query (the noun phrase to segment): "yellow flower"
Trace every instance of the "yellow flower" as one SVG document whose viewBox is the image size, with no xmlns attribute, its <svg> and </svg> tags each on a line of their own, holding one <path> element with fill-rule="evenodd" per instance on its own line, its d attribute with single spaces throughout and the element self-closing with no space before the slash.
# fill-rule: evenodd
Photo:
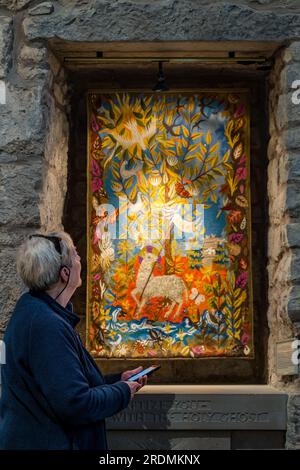
<svg viewBox="0 0 300 470">
<path fill-rule="evenodd" d="M 110 337 L 113 339 L 115 338 L 115 337 L 118 333 L 115 331 L 110 331 L 108 335 Z"/>
<path fill-rule="evenodd" d="M 211 269 L 211 267 L 209 266 L 205 266 L 207 267 L 203 267 L 201 271 L 202 271 L 202 276 L 203 274 L 202 280 L 206 280 L 210 281 L 212 276 L 214 273 Z"/>
<path fill-rule="evenodd" d="M 167 324 L 163 329 L 166 334 L 167 332 L 167 334 L 171 332 L 173 328 L 172 327 L 170 324 Z"/>
<path fill-rule="evenodd" d="M 185 280 L 188 282 L 192 282 L 194 278 L 194 274 L 192 273 L 186 273 L 185 276 Z"/>
<path fill-rule="evenodd" d="M 185 332 L 181 329 L 180 329 L 177 334 L 176 336 L 181 340 L 179 341 L 182 341 L 184 337 L 185 337 L 187 333 Z"/>
<path fill-rule="evenodd" d="M 107 312 L 109 311 L 104 312 L 106 311 L 102 308 L 100 310 L 100 314 L 99 319 L 101 322 L 110 321 L 111 319 L 111 315 Z"/>
</svg>

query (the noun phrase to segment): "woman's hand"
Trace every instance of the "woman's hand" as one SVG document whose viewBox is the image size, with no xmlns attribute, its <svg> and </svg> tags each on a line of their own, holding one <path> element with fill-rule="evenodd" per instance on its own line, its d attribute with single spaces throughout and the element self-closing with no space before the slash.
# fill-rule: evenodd
<svg viewBox="0 0 300 470">
<path fill-rule="evenodd" d="M 125 381 L 126 384 L 130 387 L 131 395 L 131 400 L 132 400 L 136 392 L 141 389 L 143 385 L 142 385 L 139 383 L 134 381 L 130 382 L 129 381 Z"/>
<path fill-rule="evenodd" d="M 132 376 L 142 371 L 144 367 L 140 366 L 137 368 L 132 370 L 128 370 L 122 373 L 121 375 L 121 379 L 122 381 L 126 381 Z M 137 380 L 137 382 L 143 386 L 146 385 L 147 381 L 147 376 L 144 376 Z"/>
<path fill-rule="evenodd" d="M 147 376 L 142 377 L 136 381 L 132 382 L 128 382 L 128 379 L 132 376 L 142 371 L 144 367 L 140 366 L 138 368 L 131 370 L 126 371 L 121 374 L 121 380 L 126 382 L 130 387 L 133 394 L 132 396 L 141 388 L 147 384 Z M 132 384 L 135 384 L 135 387 L 131 387 Z"/>
</svg>

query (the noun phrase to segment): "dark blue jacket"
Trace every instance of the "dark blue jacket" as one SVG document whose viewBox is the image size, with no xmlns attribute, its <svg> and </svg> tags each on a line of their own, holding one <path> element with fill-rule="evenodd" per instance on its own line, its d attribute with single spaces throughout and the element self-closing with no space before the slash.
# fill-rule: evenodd
<svg viewBox="0 0 300 470">
<path fill-rule="evenodd" d="M 65 309 L 45 293 L 30 292 L 23 295 L 18 301 L 5 333 L 4 340 L 6 347 L 6 364 L 1 367 L 2 385 L 0 431 L 0 449 L 88 449 L 107 450 L 105 419 L 127 407 L 130 401 L 130 387 L 124 382 L 120 382 L 121 374 L 112 374 L 103 376 L 92 358 L 83 345 L 78 334 L 74 329 L 80 318 L 73 313 L 71 303 Z"/>
</svg>

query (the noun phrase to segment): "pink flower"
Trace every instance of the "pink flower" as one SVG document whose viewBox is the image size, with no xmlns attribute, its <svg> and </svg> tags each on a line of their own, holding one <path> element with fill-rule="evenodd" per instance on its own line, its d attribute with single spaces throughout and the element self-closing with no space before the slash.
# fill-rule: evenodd
<svg viewBox="0 0 300 470">
<path fill-rule="evenodd" d="M 101 278 L 100 274 L 95 274 L 97 275 L 93 276 L 93 279 L 96 281 L 100 279 Z"/>
<path fill-rule="evenodd" d="M 236 280 L 236 287 L 239 287 L 243 289 L 246 287 L 248 280 L 248 273 L 246 272 L 242 272 L 244 273 L 240 274 Z"/>
<path fill-rule="evenodd" d="M 239 243 L 243 240 L 244 236 L 243 234 L 233 233 L 229 236 L 229 239 L 230 241 L 235 243 Z"/>
<path fill-rule="evenodd" d="M 93 113 L 91 120 L 91 126 L 93 131 L 96 132 L 98 131 L 100 127 L 98 123 L 97 122 L 95 115 Z"/>
<path fill-rule="evenodd" d="M 93 158 L 91 161 L 91 172 L 93 176 L 101 176 L 101 170 L 99 165 Z"/>
<path fill-rule="evenodd" d="M 194 354 L 195 355 L 201 355 L 205 353 L 205 347 L 203 345 L 199 345 L 199 346 L 192 347 L 191 350 Z"/>
<path fill-rule="evenodd" d="M 250 336 L 248 332 L 244 332 L 241 338 L 241 343 L 244 345 L 248 344 L 250 337 Z"/>
<path fill-rule="evenodd" d="M 245 154 L 240 158 L 239 163 L 240 165 L 246 163 L 247 158 Z"/>
<path fill-rule="evenodd" d="M 234 115 L 235 119 L 236 118 L 243 116 L 245 113 L 245 105 L 243 104 L 242 103 L 236 111 Z"/>
<path fill-rule="evenodd" d="M 239 167 L 236 172 L 237 176 L 237 179 L 238 181 L 245 180 L 247 176 L 247 168 L 243 167 Z"/>
<path fill-rule="evenodd" d="M 97 178 L 93 178 L 92 183 L 92 192 L 96 192 L 102 188 L 103 186 L 103 180 L 101 178 L 95 177 Z"/>
<path fill-rule="evenodd" d="M 149 350 L 149 356 L 153 357 L 157 356 L 157 352 L 154 350 Z"/>
</svg>

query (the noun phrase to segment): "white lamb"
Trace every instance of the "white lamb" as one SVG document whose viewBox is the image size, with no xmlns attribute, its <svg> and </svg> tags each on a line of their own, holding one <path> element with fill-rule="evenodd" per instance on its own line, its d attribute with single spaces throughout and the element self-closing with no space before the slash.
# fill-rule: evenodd
<svg viewBox="0 0 300 470">
<path fill-rule="evenodd" d="M 158 257 L 151 253 L 146 253 L 141 264 L 137 277 L 136 287 L 131 294 L 138 307 L 135 317 L 137 317 L 148 300 L 157 297 L 166 297 L 172 301 L 170 307 L 165 316 L 168 318 L 172 312 L 175 305 L 178 304 L 174 317 L 177 317 L 183 304 L 183 294 L 186 301 L 188 298 L 188 293 L 184 281 L 176 275 L 171 275 L 155 276 L 152 274 L 153 266 Z M 137 294 L 141 296 L 138 301 Z"/>
</svg>

